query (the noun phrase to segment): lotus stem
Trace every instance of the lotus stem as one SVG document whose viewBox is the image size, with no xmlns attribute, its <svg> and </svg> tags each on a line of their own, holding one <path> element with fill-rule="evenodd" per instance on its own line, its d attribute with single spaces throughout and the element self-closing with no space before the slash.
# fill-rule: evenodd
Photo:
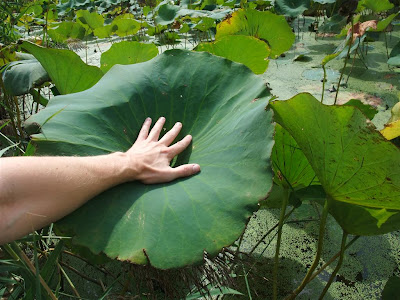
<svg viewBox="0 0 400 300">
<path fill-rule="evenodd" d="M 290 193 L 288 189 L 285 188 L 283 191 L 283 198 L 279 221 L 276 248 L 274 260 L 273 277 L 273 299 L 276 300 L 278 295 L 278 281 L 277 277 L 278 277 L 279 255 L 281 240 L 282 233 L 282 229 L 284 222 L 285 218 L 285 214 L 288 203 Z"/>
<path fill-rule="evenodd" d="M 323 73 L 323 80 L 322 89 L 321 102 L 323 105 L 324 93 L 325 89 L 326 75 L 326 71 L 325 64 L 322 65 Z"/>
<path fill-rule="evenodd" d="M 351 49 L 353 42 L 353 35 L 354 25 L 353 16 L 351 16 L 351 25 L 350 36 L 350 40 L 348 49 L 347 54 L 345 60 L 344 66 L 341 72 L 339 80 L 337 87 L 334 103 L 334 105 L 336 105 L 339 91 L 340 87 L 340 84 L 344 74 L 344 71 L 347 65 L 348 58 L 350 54 Z"/>
<path fill-rule="evenodd" d="M 340 251 L 337 253 L 327 262 L 316 272 L 312 275 L 309 281 L 309 282 L 313 280 L 314 279 L 325 269 L 339 257 L 341 252 Z M 356 241 L 361 237 L 360 236 L 356 236 L 346 245 L 345 250 L 346 250 Z"/>
<path fill-rule="evenodd" d="M 346 242 L 348 234 L 344 230 L 343 232 L 341 246 L 339 259 L 337 264 L 326 285 L 319 298 L 319 300 L 322 300 L 329 288 L 336 276 L 336 275 L 341 267 L 343 261 L 344 255 L 344 253 L 346 249 Z"/>
<path fill-rule="evenodd" d="M 325 202 L 324 206 L 320 220 L 320 224 L 318 242 L 316 255 L 314 261 L 312 265 L 308 271 L 301 284 L 289 295 L 285 298 L 286 300 L 293 299 L 301 292 L 308 283 L 314 271 L 318 265 L 322 253 L 323 245 L 323 241 L 327 219 L 328 213 L 328 198 Z"/>
</svg>

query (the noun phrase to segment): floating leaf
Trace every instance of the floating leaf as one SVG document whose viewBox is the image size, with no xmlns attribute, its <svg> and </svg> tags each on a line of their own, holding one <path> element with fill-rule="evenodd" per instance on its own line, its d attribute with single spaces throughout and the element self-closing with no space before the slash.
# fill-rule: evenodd
<svg viewBox="0 0 400 300">
<path fill-rule="evenodd" d="M 70 50 L 43 48 L 28 42 L 23 42 L 22 47 L 29 52 L 34 55 L 36 59 L 40 62 L 49 75 L 52 81 L 56 86 L 58 90 L 61 94 L 66 94 L 79 92 L 87 89 L 91 87 L 103 76 L 103 72 L 98 67 L 86 65 L 77 54 Z"/>
<path fill-rule="evenodd" d="M 270 50 L 267 44 L 253 37 L 247 36 L 225 36 L 212 43 L 203 43 L 198 45 L 195 50 L 198 51 L 206 51 L 212 54 L 224 57 L 230 60 L 244 64 L 252 70 L 256 74 L 260 74 L 264 73 L 268 66 L 269 61 L 268 58 Z"/>
<path fill-rule="evenodd" d="M 118 64 L 126 65 L 129 64 L 133 64 L 150 60 L 158 54 L 158 48 L 153 44 L 146 44 L 137 42 L 124 41 L 117 43 L 113 44 L 110 49 L 102 54 L 100 62 L 101 64 L 101 69 L 104 73 L 108 71 L 113 65 Z"/>
<path fill-rule="evenodd" d="M 217 29 L 216 40 L 220 39 L 222 36 L 231 35 L 249 35 L 265 41 L 268 43 L 271 49 L 271 57 L 276 58 L 285 51 L 289 50 L 295 40 L 295 36 L 290 27 L 283 16 L 276 15 L 268 11 L 244 10 L 241 9 L 233 13 L 231 17 L 218 24 Z"/>
<path fill-rule="evenodd" d="M 327 106 L 322 104 L 311 95 L 303 93 L 287 101 L 276 101 L 271 104 L 274 114 L 275 120 L 291 134 L 302 150 L 316 174 L 328 197 L 330 212 L 346 232 L 357 235 L 370 235 L 386 233 L 400 228 L 400 150 L 382 136 L 357 108 L 349 106 Z"/>
<path fill-rule="evenodd" d="M 143 63 L 125 66 L 115 66 L 92 88 L 81 93 L 55 97 L 46 108 L 30 118 L 27 126 L 28 130 L 35 127 L 35 123 L 42 124 L 51 116 L 60 112 L 42 126 L 42 134 L 33 137 L 39 155 L 94 155 L 127 150 L 135 140 L 145 118 L 149 116 L 154 120 L 164 115 L 167 119 L 166 129 L 170 129 L 176 121 L 181 121 L 184 126 L 179 138 L 190 133 L 193 137 L 192 146 L 179 156 L 176 164 L 198 162 L 202 169 L 200 174 L 165 184 L 147 185 L 137 182 L 126 183 L 104 192 L 58 223 L 61 229 L 74 236 L 73 241 L 89 248 L 95 253 L 103 252 L 110 257 L 164 269 L 184 266 L 202 262 L 205 251 L 214 257 L 222 248 L 233 243 L 243 231 L 245 224 L 257 206 L 258 201 L 266 195 L 272 185 L 272 172 L 269 166 L 269 159 L 273 144 L 272 112 L 265 110 L 268 93 L 262 78 L 256 76 L 245 66 L 205 53 L 171 50 Z"/>
</svg>

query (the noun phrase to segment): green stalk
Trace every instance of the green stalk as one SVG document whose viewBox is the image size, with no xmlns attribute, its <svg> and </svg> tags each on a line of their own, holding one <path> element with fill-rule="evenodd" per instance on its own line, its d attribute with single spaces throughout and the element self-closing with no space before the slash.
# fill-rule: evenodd
<svg viewBox="0 0 400 300">
<path fill-rule="evenodd" d="M 345 60 L 344 66 L 341 72 L 339 80 L 337 87 L 336 95 L 335 96 L 334 105 L 336 105 L 338 95 L 340 87 L 340 84 L 344 74 L 344 71 L 346 67 L 350 53 L 353 42 L 353 35 L 354 25 L 353 18 L 351 15 L 351 24 L 350 39 L 349 46 Z"/>
<path fill-rule="evenodd" d="M 341 252 L 340 251 L 337 253 L 327 262 L 316 272 L 312 275 L 309 281 L 309 282 L 313 280 L 316 277 L 332 263 L 339 257 Z M 361 237 L 360 236 L 356 236 L 345 246 L 345 250 L 346 250 L 356 241 Z"/>
<path fill-rule="evenodd" d="M 303 290 L 308 283 L 314 271 L 318 265 L 322 253 L 323 245 L 323 241 L 327 219 L 328 213 L 328 198 L 325 202 L 324 206 L 320 220 L 320 224 L 318 242 L 316 255 L 314 261 L 312 265 L 308 271 L 301 284 L 289 295 L 285 298 L 286 300 L 293 299 Z"/>
<path fill-rule="evenodd" d="M 326 285 L 319 298 L 319 300 L 322 300 L 329 288 L 333 281 L 336 276 L 336 275 L 341 267 L 343 261 L 345 249 L 346 249 L 346 242 L 348 234 L 344 230 L 343 232 L 342 241 L 341 243 L 340 256 L 337 264 Z"/>
<path fill-rule="evenodd" d="M 326 75 L 326 71 L 325 64 L 322 65 L 323 73 L 324 73 L 323 76 L 323 82 L 322 89 L 321 102 L 323 105 L 324 93 L 325 89 Z"/>
<path fill-rule="evenodd" d="M 273 299 L 276 300 L 278 296 L 278 281 L 277 277 L 278 277 L 279 255 L 280 247 L 281 243 L 282 229 L 284 222 L 285 218 L 285 214 L 288 203 L 289 197 L 289 190 L 285 188 L 283 191 L 283 198 L 278 227 L 277 241 L 275 255 L 274 259 L 273 278 Z"/>
</svg>

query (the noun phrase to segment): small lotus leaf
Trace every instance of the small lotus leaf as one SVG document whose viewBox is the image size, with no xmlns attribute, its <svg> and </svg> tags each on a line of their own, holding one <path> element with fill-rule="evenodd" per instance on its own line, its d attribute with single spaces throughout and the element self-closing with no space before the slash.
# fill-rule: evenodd
<svg viewBox="0 0 400 300">
<path fill-rule="evenodd" d="M 268 94 L 263 80 L 244 66 L 207 53 L 171 50 L 140 64 L 115 66 L 91 89 L 76 94 L 59 96 L 52 99 L 46 108 L 30 118 L 27 127 L 34 127 L 35 123 L 41 125 L 42 134 L 33 137 L 39 154 L 76 155 L 94 155 L 127 150 L 135 140 L 145 118 L 149 116 L 154 120 L 164 115 L 167 120 L 165 128 L 170 129 L 177 120 L 183 122 L 183 131 L 178 138 L 190 133 L 193 137 L 193 144 L 178 157 L 174 166 L 184 163 L 198 162 L 202 168 L 200 174 L 165 184 L 147 185 L 137 182 L 126 183 L 104 192 L 58 223 L 59 228 L 74 236 L 73 242 L 89 248 L 95 253 L 103 252 L 110 257 L 165 269 L 203 262 L 204 251 L 214 257 L 222 248 L 233 243 L 243 231 L 246 222 L 258 205 L 258 201 L 267 194 L 272 184 L 272 173 L 269 163 L 273 142 L 272 112 L 264 110 L 268 100 Z"/>
<path fill-rule="evenodd" d="M 268 43 L 271 49 L 271 57 L 276 58 L 285 51 L 289 50 L 295 40 L 295 36 L 290 27 L 286 21 L 284 16 L 279 16 L 267 11 L 260 11 L 248 9 L 244 10 L 241 9 L 233 13 L 231 17 L 218 24 L 217 29 L 216 40 L 220 39 L 222 36 L 231 35 L 249 35 L 265 41 Z"/>
<path fill-rule="evenodd" d="M 83 39 L 85 35 L 85 29 L 80 23 L 72 22 L 63 22 L 59 24 L 57 28 L 51 29 L 48 30 L 48 34 L 53 41 L 57 43 L 63 43 L 68 39 Z"/>
<path fill-rule="evenodd" d="M 129 64 L 133 64 L 150 60 L 158 54 L 158 48 L 153 44 L 146 44 L 137 42 L 123 41 L 118 43 L 113 44 L 109 50 L 103 53 L 102 53 L 100 62 L 101 64 L 101 69 L 104 73 L 108 71 L 113 65 L 118 64 L 128 65 Z"/>
<path fill-rule="evenodd" d="M 300 15 L 305 11 L 310 8 L 311 0 L 299 0 L 295 1 L 291 0 L 276 0 L 275 3 L 275 7 L 276 11 L 280 14 L 285 15 L 292 17 L 296 17 Z"/>
<path fill-rule="evenodd" d="M 269 61 L 268 58 L 270 50 L 267 44 L 253 37 L 236 35 L 234 36 L 225 36 L 212 43 L 203 43 L 198 45 L 195 50 L 198 51 L 206 51 L 212 54 L 226 58 L 230 60 L 244 64 L 252 70 L 256 74 L 260 74 L 264 73 L 268 66 Z"/>
<path fill-rule="evenodd" d="M 102 27 L 104 23 L 104 19 L 103 16 L 95 12 L 90 12 L 86 10 L 80 10 L 76 12 L 76 17 L 79 22 L 84 27 L 88 30 L 90 29 L 92 31 L 97 28 Z"/>
</svg>

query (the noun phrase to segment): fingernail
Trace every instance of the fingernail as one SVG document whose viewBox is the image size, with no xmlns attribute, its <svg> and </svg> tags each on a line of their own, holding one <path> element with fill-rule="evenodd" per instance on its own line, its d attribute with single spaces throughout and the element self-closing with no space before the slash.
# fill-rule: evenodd
<svg viewBox="0 0 400 300">
<path fill-rule="evenodd" d="M 148 116 L 145 121 L 148 122 L 152 121 L 151 120 L 150 116 L 149 118 Z"/>
<path fill-rule="evenodd" d="M 200 166 L 196 164 L 194 165 L 193 166 L 193 172 L 197 173 L 198 172 L 200 171 Z"/>
<path fill-rule="evenodd" d="M 178 122 L 174 125 L 178 126 L 182 126 L 182 123 L 180 122 Z"/>
<path fill-rule="evenodd" d="M 165 117 L 160 117 L 159 120 L 165 120 Z"/>
</svg>

